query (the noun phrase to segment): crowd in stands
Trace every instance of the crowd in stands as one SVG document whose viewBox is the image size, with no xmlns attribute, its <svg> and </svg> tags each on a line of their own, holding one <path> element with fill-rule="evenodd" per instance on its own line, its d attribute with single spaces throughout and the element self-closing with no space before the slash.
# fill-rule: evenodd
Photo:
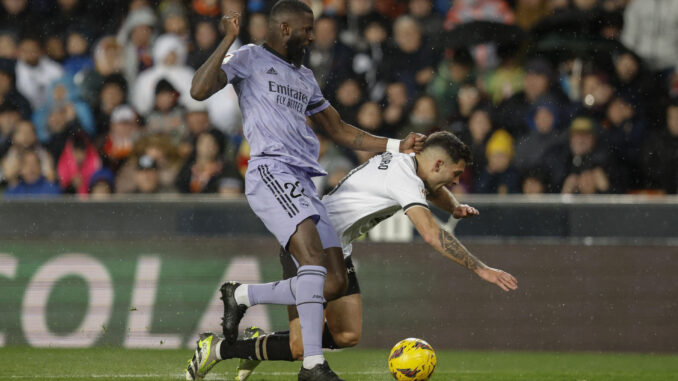
<svg viewBox="0 0 678 381">
<path fill-rule="evenodd" d="M 677 0 L 309 0 L 316 16 L 315 40 L 307 54 L 305 65 L 312 69 L 324 94 L 346 121 L 372 133 L 400 139 L 412 131 L 426 134 L 443 129 L 453 132 L 471 147 L 475 159 L 454 191 L 458 193 L 570 193 L 575 194 L 678 193 L 678 17 Z M 0 0 L 0 186 L 4 197 L 69 194 L 98 198 L 113 194 L 211 193 L 229 196 L 242 194 L 249 150 L 243 135 L 237 96 L 230 85 L 206 101 L 194 101 L 189 94 L 192 76 L 221 40 L 220 16 L 234 10 L 242 14 L 241 33 L 231 49 L 264 42 L 267 29 L 267 14 L 274 1 L 216 0 Z M 355 166 L 370 158 L 370 154 L 338 147 L 319 130 L 320 161 L 329 176 L 316 178 L 319 193 L 327 192 Z"/>
</svg>

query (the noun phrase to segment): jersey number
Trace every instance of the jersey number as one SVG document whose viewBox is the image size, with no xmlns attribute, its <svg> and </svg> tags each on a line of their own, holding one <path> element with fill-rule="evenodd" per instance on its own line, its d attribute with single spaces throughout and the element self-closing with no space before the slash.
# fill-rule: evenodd
<svg viewBox="0 0 678 381">
<path fill-rule="evenodd" d="M 302 196 L 304 192 L 304 188 L 300 186 L 299 180 L 298 182 L 297 180 L 294 184 L 290 182 L 285 183 L 284 186 L 287 191 L 289 188 L 289 193 L 292 198 L 297 198 Z M 297 188 L 301 188 L 301 190 L 297 192 Z"/>
</svg>

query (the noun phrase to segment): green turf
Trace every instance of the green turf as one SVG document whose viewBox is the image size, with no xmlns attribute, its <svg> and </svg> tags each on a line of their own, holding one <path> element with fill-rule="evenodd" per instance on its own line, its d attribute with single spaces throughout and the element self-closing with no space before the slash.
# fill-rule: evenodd
<svg viewBox="0 0 678 381">
<path fill-rule="evenodd" d="M 487 352 L 465 352 L 437 351 L 438 366 L 432 379 L 442 381 L 509 380 L 562 381 L 657 380 L 678 380 L 678 355 L 624 354 L 570 353 Z M 74 349 L 11 348 L 0 348 L 0 380 L 95 380 L 99 381 L 142 380 L 176 380 L 185 378 L 182 370 L 191 354 L 191 350 L 127 350 L 118 348 Z M 391 380 L 386 364 L 387 350 L 354 349 L 326 354 L 333 368 L 348 381 Z M 299 363 L 272 362 L 260 365 L 257 375 L 249 379 L 253 381 L 296 380 Z M 230 360 L 216 366 L 208 376 L 207 380 L 233 380 L 236 361 Z"/>
</svg>

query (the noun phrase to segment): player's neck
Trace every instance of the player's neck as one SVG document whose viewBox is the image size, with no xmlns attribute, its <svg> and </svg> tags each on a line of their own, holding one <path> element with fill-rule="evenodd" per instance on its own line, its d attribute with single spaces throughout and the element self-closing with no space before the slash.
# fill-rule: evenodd
<svg viewBox="0 0 678 381">
<path fill-rule="evenodd" d="M 263 43 L 263 47 L 273 54 L 286 61 L 290 63 L 290 59 L 287 56 L 287 48 L 282 42 L 275 38 L 267 38 L 267 40 Z"/>
</svg>

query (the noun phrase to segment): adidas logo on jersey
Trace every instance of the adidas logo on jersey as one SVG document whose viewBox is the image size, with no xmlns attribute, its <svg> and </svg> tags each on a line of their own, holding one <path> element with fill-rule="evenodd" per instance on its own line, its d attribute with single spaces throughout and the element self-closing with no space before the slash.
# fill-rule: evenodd
<svg viewBox="0 0 678 381">
<path fill-rule="evenodd" d="M 276 70 L 272 67 L 265 73 L 269 74 L 276 75 L 278 74 Z"/>
</svg>

